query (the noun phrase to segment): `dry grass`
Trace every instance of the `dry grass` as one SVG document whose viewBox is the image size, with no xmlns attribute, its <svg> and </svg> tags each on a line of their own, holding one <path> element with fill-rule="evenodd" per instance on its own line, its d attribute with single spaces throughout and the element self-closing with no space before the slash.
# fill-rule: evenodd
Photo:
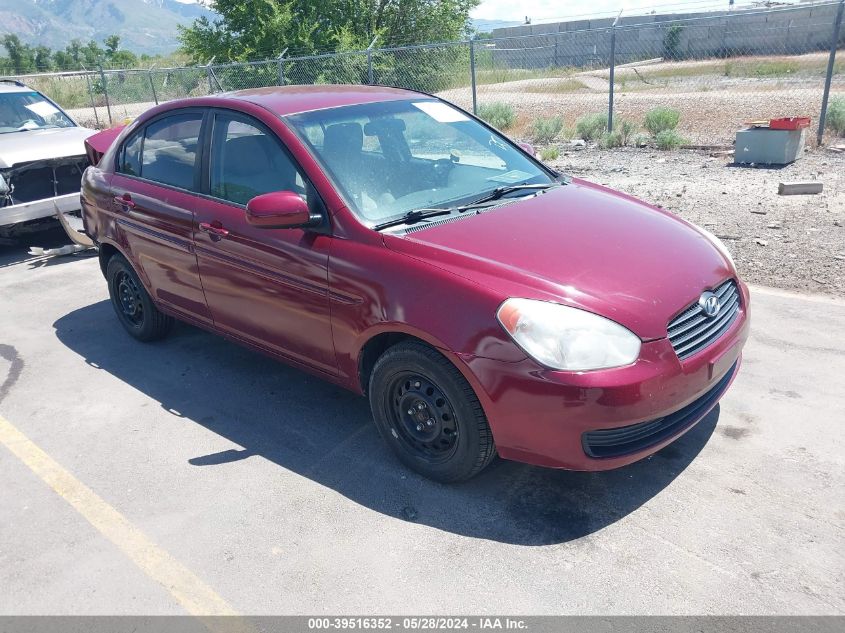
<svg viewBox="0 0 845 633">
<path fill-rule="evenodd" d="M 824 77 L 821 73 L 828 56 L 820 52 L 795 57 L 769 56 L 736 58 L 732 60 L 709 60 L 662 63 L 635 68 L 618 68 L 614 114 L 641 123 L 647 111 L 657 105 L 677 109 L 682 114 L 677 132 L 694 144 L 730 144 L 745 121 L 783 116 L 810 116 L 816 125 L 819 116 Z M 480 104 L 496 101 L 512 104 L 517 117 L 509 133 L 528 137 L 530 121 L 538 117 L 562 116 L 569 125 L 589 112 L 601 112 L 607 110 L 608 70 L 582 71 L 573 75 L 518 80 L 499 84 L 478 86 L 478 100 Z M 469 88 L 459 88 L 439 93 L 444 97 L 466 107 L 472 106 Z M 845 95 L 845 82 L 841 74 L 834 77 L 832 96 Z M 808 141 L 812 142 L 814 135 L 809 133 Z"/>
<path fill-rule="evenodd" d="M 543 83 L 530 86 L 526 91 L 528 92 L 541 94 L 548 93 L 556 94 L 561 93 L 570 93 L 575 92 L 588 91 L 589 89 L 584 83 L 576 78 L 567 78 L 565 79 L 555 79 L 549 80 Z"/>
</svg>

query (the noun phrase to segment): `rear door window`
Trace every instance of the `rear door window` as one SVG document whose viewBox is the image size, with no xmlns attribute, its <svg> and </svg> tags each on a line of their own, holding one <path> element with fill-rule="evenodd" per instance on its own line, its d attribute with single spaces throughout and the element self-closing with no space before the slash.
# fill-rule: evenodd
<svg viewBox="0 0 845 633">
<path fill-rule="evenodd" d="M 194 190 L 196 160 L 202 117 L 201 113 L 185 113 L 166 117 L 155 121 L 145 128 L 144 141 L 142 153 L 141 177 L 157 182 L 188 190 Z"/>
<path fill-rule="evenodd" d="M 196 191 L 197 153 L 202 123 L 202 114 L 197 112 L 170 115 L 156 120 L 125 141 L 118 166 L 118 172 L 190 191 Z"/>
<path fill-rule="evenodd" d="M 118 172 L 128 175 L 135 176 L 140 176 L 141 172 L 141 152 L 144 138 L 143 131 L 136 133 L 126 141 L 123 148 L 118 166 Z"/>
</svg>

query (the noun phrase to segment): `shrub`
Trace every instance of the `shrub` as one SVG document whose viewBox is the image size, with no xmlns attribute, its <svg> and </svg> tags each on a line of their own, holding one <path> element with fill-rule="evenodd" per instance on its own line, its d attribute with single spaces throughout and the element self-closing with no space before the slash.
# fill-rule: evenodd
<svg viewBox="0 0 845 633">
<path fill-rule="evenodd" d="M 622 134 L 620 130 L 616 130 L 613 132 L 607 132 L 603 134 L 599 142 L 600 146 L 604 148 L 616 148 L 624 145 Z"/>
<path fill-rule="evenodd" d="M 830 99 L 828 107 L 825 126 L 836 134 L 841 136 L 845 136 L 845 97 L 838 96 Z"/>
<path fill-rule="evenodd" d="M 686 140 L 674 130 L 667 129 L 661 131 L 655 135 L 655 142 L 658 149 L 665 150 L 674 150 L 681 146 Z"/>
<path fill-rule="evenodd" d="M 665 32 L 663 43 L 664 53 L 664 57 L 672 60 L 680 58 L 680 46 L 681 34 L 683 31 L 683 27 L 679 25 L 673 25 Z"/>
<path fill-rule="evenodd" d="M 649 110 L 646 114 L 643 125 L 655 138 L 660 132 L 674 130 L 678 124 L 680 117 L 680 112 L 674 109 L 662 106 L 658 106 Z"/>
<path fill-rule="evenodd" d="M 559 135 L 559 139 L 568 140 L 577 138 L 577 134 L 575 129 L 570 127 L 564 127 L 564 128 Z"/>
<path fill-rule="evenodd" d="M 632 139 L 631 144 L 636 147 L 645 147 L 650 143 L 650 139 L 647 135 L 639 133 Z"/>
<path fill-rule="evenodd" d="M 481 105 L 478 109 L 478 116 L 485 121 L 494 127 L 501 130 L 505 130 L 512 126 L 517 118 L 513 107 L 508 104 L 500 102 L 493 102 L 493 103 Z"/>
<path fill-rule="evenodd" d="M 799 65 L 793 62 L 781 61 L 763 61 L 756 64 L 752 70 L 752 74 L 757 77 L 781 77 L 796 73 L 799 69 Z"/>
<path fill-rule="evenodd" d="M 555 146 L 549 146 L 541 150 L 541 159 L 544 161 L 556 160 L 559 156 L 559 149 Z"/>
<path fill-rule="evenodd" d="M 541 143 L 548 143 L 555 139 L 560 133 L 563 127 L 563 118 L 558 116 L 548 118 L 540 117 L 534 120 L 532 124 L 532 136 L 535 141 Z"/>
<path fill-rule="evenodd" d="M 621 137 L 621 145 L 624 146 L 628 145 L 634 133 L 638 128 L 637 124 L 632 121 L 625 119 L 621 119 L 616 123 L 614 125 L 614 132 L 618 131 Z"/>
<path fill-rule="evenodd" d="M 599 138 L 607 131 L 607 115 L 602 113 L 595 113 L 586 115 L 578 120 L 576 124 L 576 129 L 578 136 L 584 140 L 591 140 Z"/>
</svg>

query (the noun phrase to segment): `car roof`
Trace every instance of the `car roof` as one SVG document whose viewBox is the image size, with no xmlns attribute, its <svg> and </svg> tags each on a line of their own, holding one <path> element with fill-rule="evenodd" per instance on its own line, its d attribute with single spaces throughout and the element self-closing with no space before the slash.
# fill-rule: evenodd
<svg viewBox="0 0 845 633">
<path fill-rule="evenodd" d="M 6 79 L 0 79 L 0 93 L 30 92 L 34 92 L 34 89 L 28 87 L 16 80 Z"/>
<path fill-rule="evenodd" d="M 360 85 L 294 85 L 289 86 L 257 88 L 219 94 L 211 97 L 196 99 L 204 105 L 209 105 L 209 100 L 224 102 L 233 100 L 249 102 L 263 107 L 281 116 L 310 111 L 349 105 L 418 98 L 432 98 L 427 95 L 409 90 L 382 86 Z M 180 107 L 189 105 L 193 98 L 179 102 Z"/>
</svg>

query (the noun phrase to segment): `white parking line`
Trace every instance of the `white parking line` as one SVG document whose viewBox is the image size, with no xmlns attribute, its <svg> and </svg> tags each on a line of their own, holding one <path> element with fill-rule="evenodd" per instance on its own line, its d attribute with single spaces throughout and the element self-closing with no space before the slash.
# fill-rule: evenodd
<svg viewBox="0 0 845 633">
<path fill-rule="evenodd" d="M 823 303 L 845 307 L 845 299 L 823 295 L 807 294 L 768 287 L 749 284 L 749 288 L 752 295 L 761 294 L 818 303 Z"/>
</svg>

